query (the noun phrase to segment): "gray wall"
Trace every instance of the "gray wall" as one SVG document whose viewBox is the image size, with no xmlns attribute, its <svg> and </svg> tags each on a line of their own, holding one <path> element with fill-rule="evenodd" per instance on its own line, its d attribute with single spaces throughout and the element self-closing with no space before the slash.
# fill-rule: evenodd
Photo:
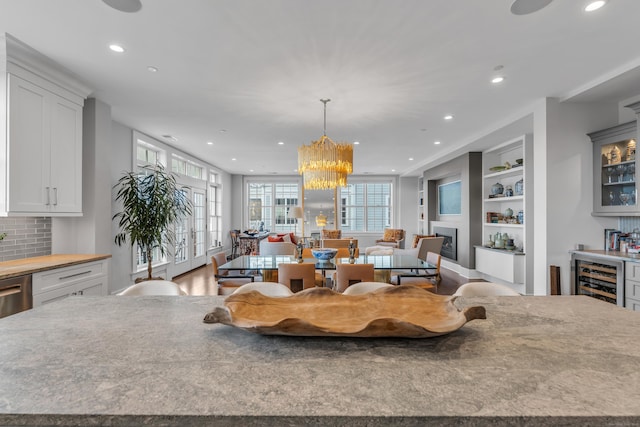
<svg viewBox="0 0 640 427">
<path fill-rule="evenodd" d="M 482 154 L 477 152 L 470 152 L 426 171 L 423 176 L 424 180 L 426 212 L 425 232 L 431 233 L 434 226 L 452 227 L 457 229 L 457 261 L 449 261 L 467 269 L 475 269 L 475 253 L 474 246 L 482 243 L 482 159 Z M 444 183 L 454 181 L 461 179 L 461 188 L 462 198 L 461 215 L 450 215 L 439 217 L 437 210 L 437 185 Z"/>
<path fill-rule="evenodd" d="M 52 237 L 51 232 L 52 226 L 50 217 L 0 217 L 0 233 L 6 233 L 7 235 L 4 239 L 0 241 L 0 261 L 7 261 L 51 254 Z"/>
</svg>

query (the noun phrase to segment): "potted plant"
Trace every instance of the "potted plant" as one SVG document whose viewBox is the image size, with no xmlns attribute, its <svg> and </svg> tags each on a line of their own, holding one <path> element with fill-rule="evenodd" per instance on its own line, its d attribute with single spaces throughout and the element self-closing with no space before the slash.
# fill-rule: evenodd
<svg viewBox="0 0 640 427">
<path fill-rule="evenodd" d="M 146 166 L 142 172 L 126 172 L 113 188 L 117 188 L 116 201 L 122 201 L 122 211 L 115 214 L 112 220 L 118 220 L 120 231 L 115 237 L 115 243 L 120 246 L 129 239 L 131 246 L 137 244 L 146 255 L 148 277 L 141 280 L 152 280 L 153 249 L 159 248 L 160 254 L 164 256 L 169 248 L 174 242 L 175 237 L 173 226 L 177 220 L 191 214 L 191 202 L 187 197 L 184 187 L 178 187 L 175 174 L 166 171 L 161 164 L 153 166 Z"/>
</svg>

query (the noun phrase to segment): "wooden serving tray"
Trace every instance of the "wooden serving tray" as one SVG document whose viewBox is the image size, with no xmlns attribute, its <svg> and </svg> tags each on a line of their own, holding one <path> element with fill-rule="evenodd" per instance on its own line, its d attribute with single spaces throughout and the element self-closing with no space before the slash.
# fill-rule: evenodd
<svg viewBox="0 0 640 427">
<path fill-rule="evenodd" d="M 271 297 L 254 290 L 246 293 L 233 294 L 226 298 L 224 307 L 218 307 L 204 318 L 204 323 L 221 323 L 256 333 L 272 335 L 315 336 L 392 337 L 426 338 L 447 334 L 460 328 L 467 322 L 474 319 L 485 319 L 485 308 L 481 306 L 470 307 L 460 310 L 453 304 L 456 296 L 441 296 L 413 286 L 395 286 L 382 288 L 368 293 L 357 295 L 344 295 L 325 288 L 311 288 L 287 297 Z"/>
</svg>

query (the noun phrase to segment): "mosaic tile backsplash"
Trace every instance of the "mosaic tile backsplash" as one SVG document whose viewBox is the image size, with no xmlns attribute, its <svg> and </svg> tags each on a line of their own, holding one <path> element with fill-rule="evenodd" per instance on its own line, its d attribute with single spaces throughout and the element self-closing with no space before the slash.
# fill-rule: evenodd
<svg viewBox="0 0 640 427">
<path fill-rule="evenodd" d="M 52 239 L 51 234 L 52 220 L 48 217 L 2 217 L 0 220 L 0 235 L 6 233 L 4 239 L 0 241 L 0 261 L 7 261 L 51 254 Z"/>
</svg>

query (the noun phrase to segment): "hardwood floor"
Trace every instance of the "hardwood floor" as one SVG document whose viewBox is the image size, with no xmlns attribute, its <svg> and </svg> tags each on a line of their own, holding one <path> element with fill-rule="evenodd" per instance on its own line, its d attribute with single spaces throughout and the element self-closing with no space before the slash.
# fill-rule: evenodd
<svg viewBox="0 0 640 427">
<path fill-rule="evenodd" d="M 211 264 L 196 269 L 179 276 L 173 278 L 172 280 L 176 283 L 189 295 L 217 295 L 217 286 L 214 280 Z M 453 294 L 461 284 L 465 283 L 469 280 L 463 277 L 451 270 L 441 268 L 442 281 L 438 287 L 438 294 L 447 295 Z"/>
</svg>

